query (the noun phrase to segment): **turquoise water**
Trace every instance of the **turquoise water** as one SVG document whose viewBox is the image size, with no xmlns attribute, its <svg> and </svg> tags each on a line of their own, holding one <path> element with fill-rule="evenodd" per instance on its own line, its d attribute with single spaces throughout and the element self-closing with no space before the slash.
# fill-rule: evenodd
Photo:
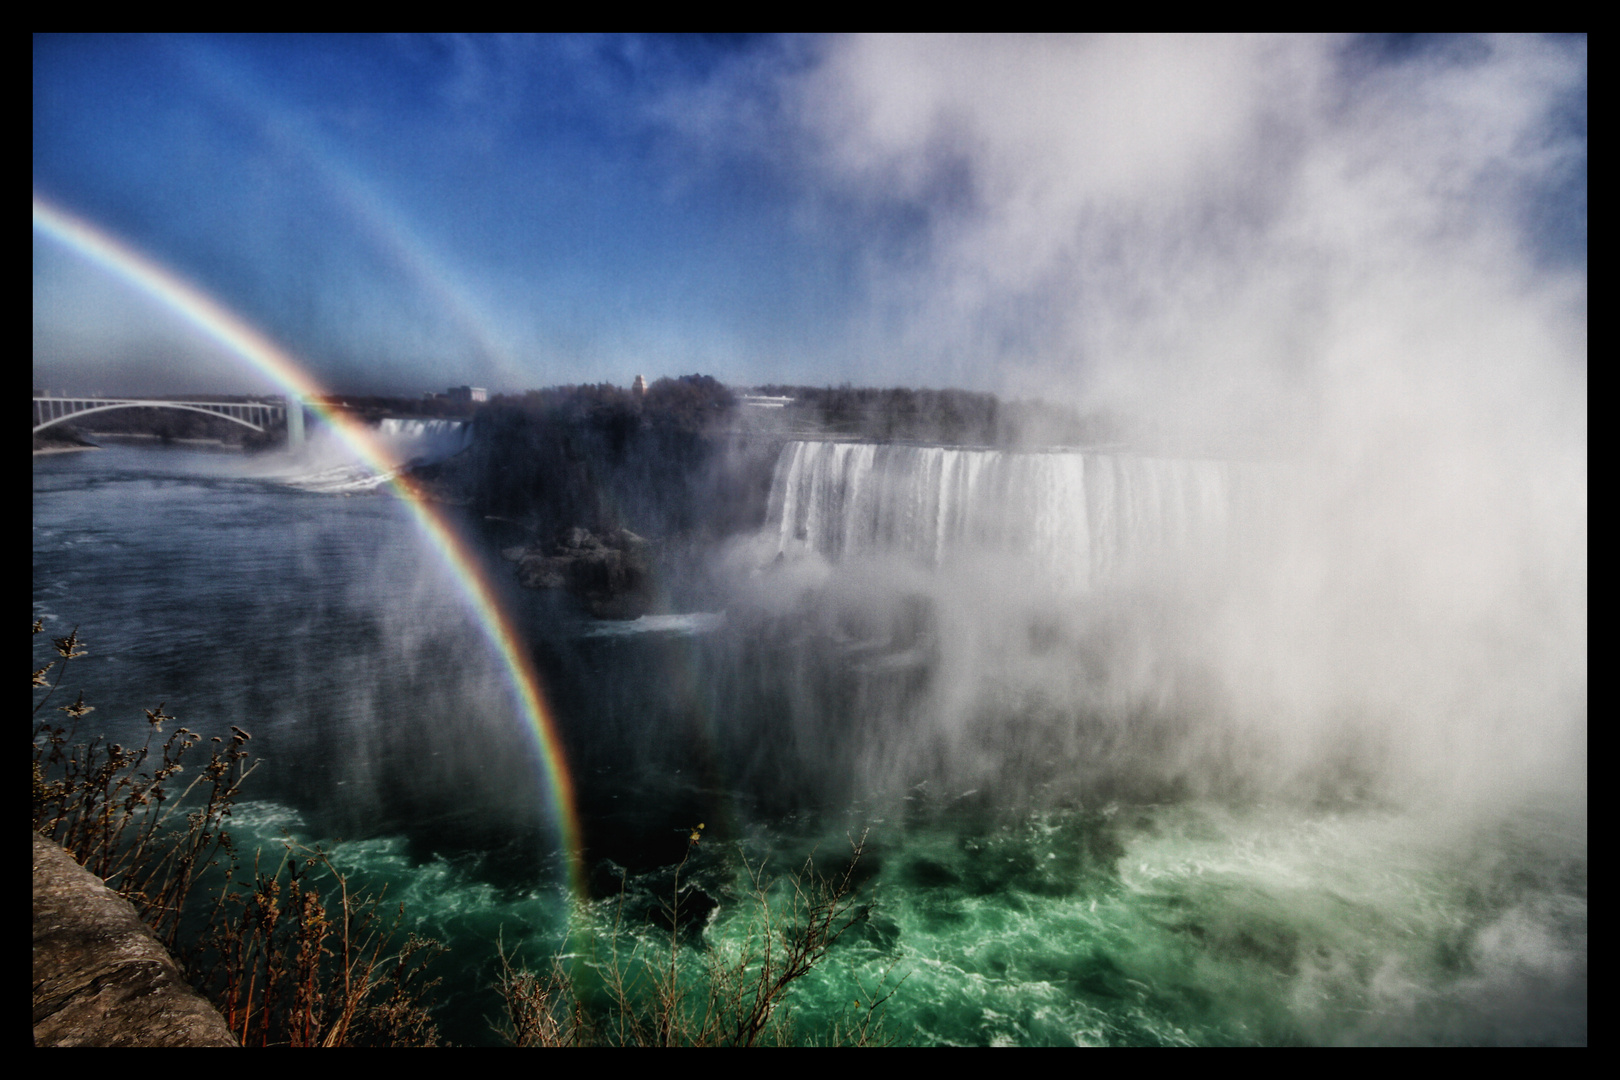
<svg viewBox="0 0 1620 1080">
<path fill-rule="evenodd" d="M 1286 808 L 1184 805 L 1047 812 L 1016 823 L 871 821 L 848 930 L 791 999 L 797 1033 L 808 1042 L 860 1015 L 853 1003 L 892 989 L 882 1032 L 903 1043 L 937 1045 L 1564 1044 L 1585 1042 L 1586 953 L 1585 830 L 1581 820 L 1532 809 L 1495 826 L 1458 831 L 1435 819 L 1376 810 L 1303 814 Z M 559 952 L 576 965 L 606 967 L 616 934 L 622 958 L 664 963 L 671 935 L 644 917 L 672 884 L 668 869 L 628 875 L 622 892 L 570 910 L 560 890 L 495 885 L 472 858 L 413 859 L 399 836 L 325 844 L 337 867 L 406 904 L 409 927 L 452 944 L 441 1017 L 464 1041 L 483 1041 L 499 1003 L 487 990 L 496 938 L 537 967 Z M 750 838 L 706 834 L 682 875 L 723 902 L 705 933 L 681 938 L 695 995 L 708 957 L 732 957 L 761 926 L 748 864 L 776 883 L 772 901 L 785 904 L 787 876 L 812 855 L 823 873 L 840 867 L 848 836 L 757 827 Z M 238 836 L 311 838 L 287 808 L 251 803 L 238 818 Z"/>
<path fill-rule="evenodd" d="M 1586 807 L 1584 791 L 1521 787 L 1486 809 L 1412 797 L 1265 798 L 1255 794 L 1100 792 L 1052 783 L 1072 763 L 1059 756 L 981 786 L 944 768 L 925 779 L 877 786 L 848 778 L 865 762 L 849 748 L 883 742 L 895 761 L 907 745 L 871 718 L 926 707 L 926 660 L 903 633 L 880 655 L 808 619 L 766 641 L 740 617 L 705 617 L 612 631 L 513 589 L 576 765 L 594 895 L 582 904 L 567 899 L 533 750 L 517 723 L 500 670 L 400 507 L 385 497 L 337 498 L 290 490 L 254 460 L 196 451 L 131 447 L 35 460 L 34 612 L 54 634 L 78 625 L 91 650 L 71 676 L 115 737 L 159 701 L 194 731 L 247 727 L 263 765 L 233 823 L 239 842 L 276 850 L 284 837 L 323 846 L 339 869 L 406 906 L 408 927 L 446 941 L 439 1022 L 453 1042 L 493 1042 L 497 938 L 538 968 L 560 952 L 586 985 L 611 955 L 662 963 L 670 934 L 647 916 L 672 886 L 671 866 L 688 853 L 681 877 L 720 903 L 710 924 L 681 938 L 682 960 L 697 981 L 706 959 L 732 957 L 759 928 L 750 867 L 778 883 L 811 856 L 824 873 L 840 866 L 852 836 L 867 835 L 849 929 L 790 999 L 797 1041 L 817 1041 L 888 987 L 884 1033 L 900 1043 L 940 1045 L 1561 1044 L 1586 1042 Z M 687 834 L 701 820 L 704 839 L 688 852 Z"/>
</svg>

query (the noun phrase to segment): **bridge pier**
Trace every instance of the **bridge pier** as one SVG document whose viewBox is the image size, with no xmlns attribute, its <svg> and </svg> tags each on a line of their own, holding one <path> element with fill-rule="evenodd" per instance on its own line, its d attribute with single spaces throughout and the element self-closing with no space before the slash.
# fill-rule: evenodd
<svg viewBox="0 0 1620 1080">
<path fill-rule="evenodd" d="M 304 441 L 304 420 L 302 402 L 294 395 L 286 395 L 286 419 L 288 448 L 295 448 L 302 445 Z"/>
</svg>

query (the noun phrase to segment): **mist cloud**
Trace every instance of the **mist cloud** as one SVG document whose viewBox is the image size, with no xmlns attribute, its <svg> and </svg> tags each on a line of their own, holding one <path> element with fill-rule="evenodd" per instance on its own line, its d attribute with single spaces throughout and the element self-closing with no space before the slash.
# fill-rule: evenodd
<svg viewBox="0 0 1620 1080">
<path fill-rule="evenodd" d="M 1528 291 L 1514 273 L 1528 262 L 1518 217 L 1547 175 L 1584 163 L 1584 138 L 1556 140 L 1551 115 L 1584 86 L 1584 59 L 1567 46 L 1519 39 L 1463 43 L 1399 62 L 1366 59 L 1348 42 L 1331 39 L 1165 38 L 1037 39 L 865 38 L 835 42 L 789 100 L 815 196 L 867 219 L 912 221 L 911 245 L 886 263 L 872 265 L 875 320 L 905 329 L 902 347 L 918 364 L 995 365 L 1006 389 L 1054 388 L 1136 404 L 1209 405 L 1212 391 L 1235 406 L 1263 391 L 1303 394 L 1297 381 L 1338 338 L 1336 320 L 1370 298 L 1392 317 L 1436 321 L 1428 296 L 1391 310 L 1379 287 L 1398 292 L 1406 278 L 1457 278 L 1491 293 Z"/>
<path fill-rule="evenodd" d="M 1585 42 L 1531 38 L 1417 40 L 1202 38 L 858 38 L 821 42 L 818 61 L 771 82 L 745 129 L 773 131 L 772 160 L 798 174 L 810 227 L 862 235 L 870 305 L 852 336 L 866 349 L 868 380 L 978 385 L 1132 416 L 1141 446 L 1163 453 L 1236 457 L 1275 464 L 1276 517 L 1251 545 L 1251 566 L 1149 633 L 1159 664 L 1218 671 L 1228 725 L 1247 726 L 1280 757 L 1319 758 L 1332 745 L 1376 743 L 1407 779 L 1482 798 L 1585 768 L 1585 221 L 1549 240 L 1543 224 L 1560 196 L 1584 189 Z M 713 104 L 739 89 L 707 86 L 687 130 L 723 141 Z M 738 84 L 761 87 L 753 69 Z"/>
</svg>

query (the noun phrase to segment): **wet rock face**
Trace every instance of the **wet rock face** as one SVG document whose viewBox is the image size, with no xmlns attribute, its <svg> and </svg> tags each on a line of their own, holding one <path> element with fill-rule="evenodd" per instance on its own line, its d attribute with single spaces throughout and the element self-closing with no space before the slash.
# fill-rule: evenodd
<svg viewBox="0 0 1620 1080">
<path fill-rule="evenodd" d="M 580 600 L 592 614 L 600 618 L 636 618 L 651 609 L 651 541 L 622 528 L 599 536 L 579 526 L 564 530 L 552 543 L 505 551 L 506 556 L 516 562 L 519 583 L 529 589 L 563 588 Z"/>
<path fill-rule="evenodd" d="M 219 1013 L 189 986 L 165 948 L 128 903 L 82 867 L 56 843 L 35 833 L 33 837 L 33 952 L 32 1019 L 34 1044 L 40 1046 L 238 1046 Z"/>
</svg>

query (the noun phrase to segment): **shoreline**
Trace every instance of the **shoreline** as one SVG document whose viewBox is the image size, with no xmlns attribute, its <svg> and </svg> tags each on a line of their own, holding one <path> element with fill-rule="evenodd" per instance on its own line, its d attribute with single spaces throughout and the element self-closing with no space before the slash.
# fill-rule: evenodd
<svg viewBox="0 0 1620 1080">
<path fill-rule="evenodd" d="M 114 443 L 121 441 L 161 441 L 162 436 L 146 433 L 114 432 L 85 432 L 85 436 L 99 438 Z M 242 445 L 219 439 L 201 439 L 173 438 L 168 440 L 169 445 L 196 446 L 214 446 L 225 450 L 240 451 L 245 449 Z M 63 443 L 36 447 L 33 451 L 34 455 L 103 449 L 103 445 L 91 444 L 69 444 Z"/>
<path fill-rule="evenodd" d="M 134 432 L 92 432 L 83 432 L 86 437 L 100 438 L 111 441 L 126 440 L 162 440 L 163 436 L 148 433 Z M 178 445 L 214 445 L 232 449 L 242 449 L 241 444 L 228 442 L 218 438 L 169 438 L 168 443 Z"/>
</svg>

